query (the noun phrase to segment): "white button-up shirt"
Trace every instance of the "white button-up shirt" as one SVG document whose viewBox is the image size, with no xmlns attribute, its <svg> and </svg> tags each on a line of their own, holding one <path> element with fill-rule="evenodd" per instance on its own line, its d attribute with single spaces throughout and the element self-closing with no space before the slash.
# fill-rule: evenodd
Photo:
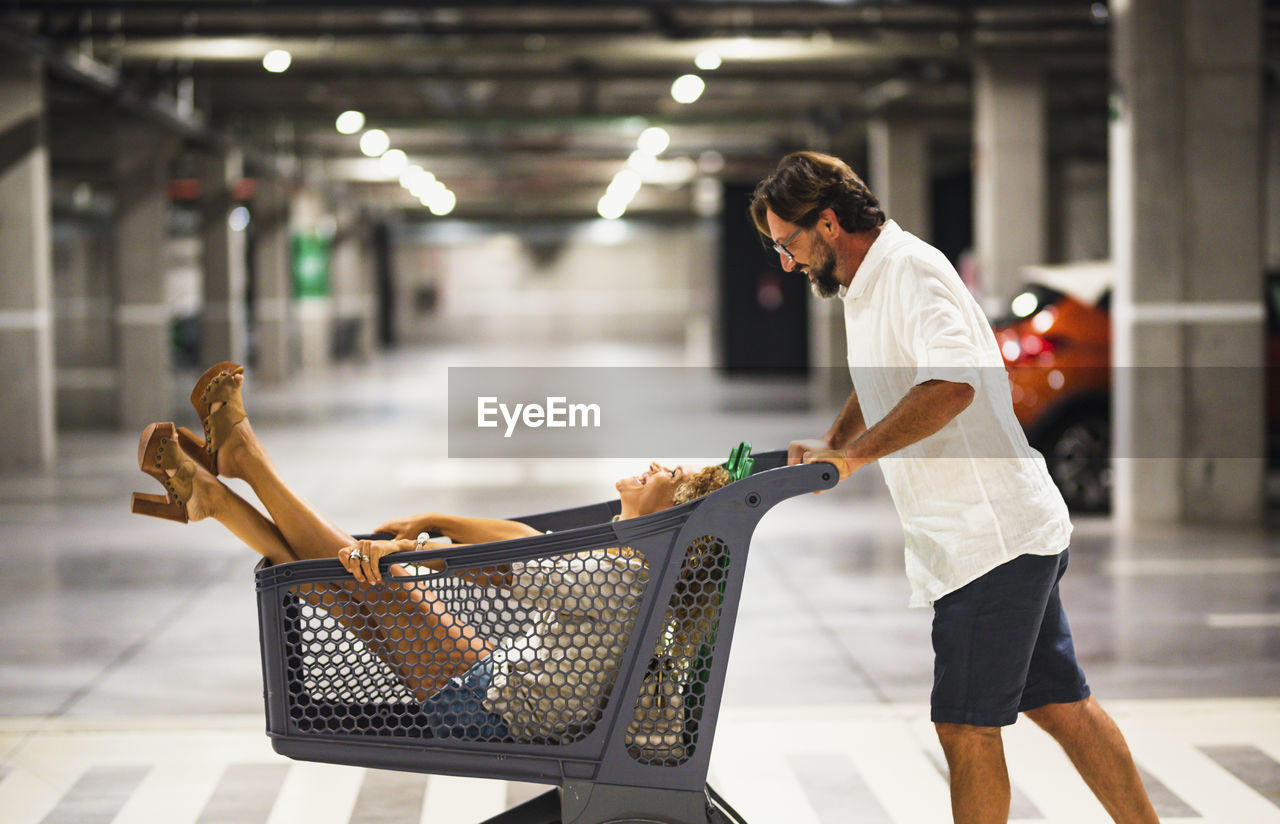
<svg viewBox="0 0 1280 824">
<path fill-rule="evenodd" d="M 970 405 L 936 433 L 878 461 L 904 528 L 906 571 L 912 587 L 911 606 L 925 606 L 1022 554 L 1054 555 L 1066 549 L 1071 531 L 1068 511 L 1039 454 L 1030 447 L 1013 411 L 1009 382 L 994 334 L 984 314 L 943 254 L 890 221 L 884 225 L 848 287 L 843 289 L 849 364 L 854 387 L 868 429 L 877 423 L 916 385 L 934 379 L 971 384 L 976 392 Z"/>
</svg>

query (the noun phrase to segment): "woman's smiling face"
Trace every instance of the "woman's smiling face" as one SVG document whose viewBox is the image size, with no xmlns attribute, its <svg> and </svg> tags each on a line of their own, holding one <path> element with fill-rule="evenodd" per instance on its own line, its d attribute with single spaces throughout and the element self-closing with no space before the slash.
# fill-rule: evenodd
<svg viewBox="0 0 1280 824">
<path fill-rule="evenodd" d="M 687 467 L 667 468 L 653 461 L 645 473 L 618 480 L 615 485 L 622 503 L 624 515 L 637 516 L 650 514 L 672 506 L 674 492 L 678 483 L 694 471 Z"/>
</svg>

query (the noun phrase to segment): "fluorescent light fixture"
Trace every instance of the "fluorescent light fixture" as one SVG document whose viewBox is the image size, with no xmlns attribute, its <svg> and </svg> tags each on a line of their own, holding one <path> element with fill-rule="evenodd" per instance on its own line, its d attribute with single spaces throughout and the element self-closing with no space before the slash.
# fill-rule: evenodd
<svg viewBox="0 0 1280 824">
<path fill-rule="evenodd" d="M 287 51 L 282 49 L 273 49 L 265 54 L 262 59 L 262 65 L 267 71 L 275 73 L 281 73 L 287 70 L 291 64 L 292 58 L 291 54 Z"/>
<path fill-rule="evenodd" d="M 655 157 L 662 153 L 670 144 L 670 137 L 667 131 L 658 126 L 653 126 L 644 130 L 640 135 L 637 142 L 637 146 L 639 150 L 651 156 Z"/>
<path fill-rule="evenodd" d="M 705 82 L 696 74 L 685 74 L 676 79 L 673 83 L 671 89 L 671 96 L 678 102 L 684 104 L 690 104 L 696 101 L 701 95 L 705 87 Z"/>
<path fill-rule="evenodd" d="M 232 209 L 228 216 L 228 225 L 232 232 L 240 232 L 245 230 L 248 226 L 250 222 L 250 213 L 246 206 L 240 205 Z"/>
<path fill-rule="evenodd" d="M 384 173 L 390 176 L 397 176 L 407 167 L 408 161 L 406 154 L 402 150 L 393 148 L 388 150 L 381 155 L 379 159 L 379 163 L 381 168 Z"/>
<path fill-rule="evenodd" d="M 386 132 L 380 129 L 370 129 L 363 134 L 360 139 L 360 149 L 367 157 L 378 157 L 387 151 L 390 146 L 390 141 Z"/>
<path fill-rule="evenodd" d="M 615 197 L 611 197 L 607 192 L 599 201 L 597 210 L 599 215 L 606 220 L 617 220 L 625 213 L 626 207 L 626 203 Z"/>
<path fill-rule="evenodd" d="M 405 189 L 412 189 L 415 183 L 418 179 L 423 178 L 430 173 L 426 172 L 419 164 L 412 164 L 406 166 L 398 175 L 399 182 Z"/>
<path fill-rule="evenodd" d="M 362 112 L 354 110 L 343 111 L 336 119 L 335 124 L 337 131 L 343 134 L 353 134 L 361 130 L 365 124 L 365 117 Z"/>
<path fill-rule="evenodd" d="M 448 189 L 442 186 L 438 192 L 434 193 L 427 205 L 432 214 L 438 216 L 443 216 L 452 212 L 456 205 L 456 195 Z"/>
<path fill-rule="evenodd" d="M 713 71 L 719 68 L 722 62 L 720 55 L 712 50 L 706 50 L 699 53 L 695 58 L 694 64 L 698 69 L 706 71 Z"/>
<path fill-rule="evenodd" d="M 640 190 L 642 183 L 642 177 L 635 171 L 625 167 L 615 175 L 607 190 L 607 194 L 629 201 Z"/>
<path fill-rule="evenodd" d="M 633 169 L 643 177 L 649 177 L 656 174 L 660 162 L 652 155 L 640 149 L 636 149 L 629 156 L 627 162 L 627 166 Z"/>
<path fill-rule="evenodd" d="M 734 39 L 730 45 L 730 51 L 737 56 L 746 59 L 751 59 L 759 56 L 763 56 L 763 51 L 761 48 L 761 42 L 755 38 L 747 36 L 742 36 Z"/>
</svg>

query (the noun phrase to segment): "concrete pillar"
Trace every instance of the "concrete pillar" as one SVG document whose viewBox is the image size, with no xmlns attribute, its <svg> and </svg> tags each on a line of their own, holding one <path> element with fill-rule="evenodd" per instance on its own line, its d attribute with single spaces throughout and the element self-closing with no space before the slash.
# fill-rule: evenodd
<svg viewBox="0 0 1280 824">
<path fill-rule="evenodd" d="M 266 383 L 282 383 L 290 373 L 293 361 L 291 346 L 292 282 L 289 230 L 289 202 L 287 185 L 279 181 L 264 179 L 259 181 L 253 212 L 255 290 L 254 301 L 257 346 L 254 377 Z"/>
<path fill-rule="evenodd" d="M 1060 163 L 1055 171 L 1053 188 L 1058 192 L 1055 214 L 1051 218 L 1050 262 L 1064 262 L 1107 259 L 1110 253 L 1109 240 L 1109 178 L 1107 165 L 1104 161 L 1078 158 L 1069 158 Z"/>
<path fill-rule="evenodd" d="M 974 184 L 975 247 L 978 275 L 978 293 L 989 312 L 998 309 L 1018 285 L 1020 266 L 1045 262 L 1047 253 L 1047 111 L 1044 76 L 1030 55 L 980 55 L 975 62 L 975 134 Z"/>
<path fill-rule="evenodd" d="M 114 157 L 112 170 L 117 204 L 111 235 L 116 307 L 117 424 L 129 430 L 172 417 L 172 368 L 171 313 L 166 301 L 166 273 L 162 258 L 166 239 L 167 186 L 170 174 L 170 160 L 178 145 L 175 139 L 155 126 L 133 119 L 119 121 L 113 129 Z"/>
<path fill-rule="evenodd" d="M 59 428 L 98 428 L 118 425 L 120 384 L 116 359 L 117 327 L 113 263 L 115 244 L 110 222 L 97 216 L 82 214 L 59 222 L 52 234 L 53 288 L 54 293 L 56 394 L 57 424 Z"/>
<path fill-rule="evenodd" d="M 1115 513 L 1121 523 L 1195 521 L 1247 523 L 1262 517 L 1264 489 L 1262 238 L 1261 90 L 1262 9 L 1259 0 L 1223 4 L 1210 0 L 1135 0 L 1112 5 L 1115 93 L 1111 139 L 1113 255 L 1118 275 L 1113 303 Z"/>
<path fill-rule="evenodd" d="M 869 184 L 881 203 L 887 215 L 908 231 L 927 241 L 931 240 L 930 172 L 927 129 L 921 124 L 898 118 L 876 118 L 868 126 Z"/>
<path fill-rule="evenodd" d="M 1270 83 L 1268 87 L 1264 133 L 1268 136 L 1268 144 L 1264 152 L 1266 160 L 1266 195 L 1265 212 L 1267 216 L 1266 241 L 1266 268 L 1270 271 L 1280 270 L 1280 83 Z"/>
<path fill-rule="evenodd" d="M 303 189 L 293 200 L 293 207 L 290 214 L 290 231 L 292 236 L 329 243 L 328 270 L 312 282 L 326 281 L 323 293 L 313 287 L 298 293 L 296 281 L 294 307 L 297 324 L 300 363 L 303 372 L 323 372 L 332 364 L 332 331 L 334 319 L 334 301 L 332 297 L 332 240 L 335 233 L 335 222 L 322 198 L 313 191 Z M 292 265 L 296 269 L 305 268 L 312 264 L 295 258 Z M 314 274 L 295 271 L 295 276 Z M 312 257 L 311 262 L 318 265 L 317 258 Z"/>
<path fill-rule="evenodd" d="M 349 212 L 337 215 L 337 230 L 333 238 L 331 250 L 331 282 L 334 305 L 334 333 L 344 356 L 365 359 L 372 355 L 376 318 L 376 289 L 371 226 L 359 215 Z"/>
<path fill-rule="evenodd" d="M 379 306 L 378 255 L 376 244 L 376 225 L 367 218 L 362 223 L 362 230 L 360 234 L 360 272 L 363 295 L 362 303 L 363 321 L 361 325 L 361 338 L 359 344 L 363 359 L 371 357 L 378 348 Z"/>
<path fill-rule="evenodd" d="M 0 428 L 0 469 L 48 467 L 53 461 L 56 447 L 51 291 L 50 212 L 48 154 L 44 127 L 45 109 L 42 67 L 37 59 L 0 51 L 0 165 L 0 290 Z"/>
<path fill-rule="evenodd" d="M 232 206 L 232 189 L 243 176 L 243 161 L 238 151 L 208 155 L 203 166 L 201 195 L 203 255 L 203 304 L 201 322 L 201 362 L 206 365 L 225 360 L 243 363 L 247 356 L 246 283 L 246 242 L 244 232 L 231 229 L 229 217 Z"/>
</svg>

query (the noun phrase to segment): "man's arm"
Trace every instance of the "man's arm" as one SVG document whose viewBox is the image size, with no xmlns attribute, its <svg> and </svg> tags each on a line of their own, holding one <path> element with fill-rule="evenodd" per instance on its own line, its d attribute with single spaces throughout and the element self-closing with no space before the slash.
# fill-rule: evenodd
<svg viewBox="0 0 1280 824">
<path fill-rule="evenodd" d="M 969 406 L 976 390 L 968 384 L 937 380 L 931 380 L 914 386 L 882 420 L 863 432 L 843 448 L 809 450 L 803 455 L 802 462 L 809 463 L 819 461 L 831 463 L 837 467 L 842 481 L 859 468 L 934 434 Z"/>
<path fill-rule="evenodd" d="M 831 449 L 841 450 L 845 448 L 855 439 L 866 431 L 865 423 L 856 392 L 852 390 L 841 411 L 823 439 L 829 444 Z"/>
<path fill-rule="evenodd" d="M 819 439 L 805 439 L 793 441 L 788 445 L 788 465 L 794 465 L 802 462 L 807 454 L 818 451 L 826 451 L 843 449 L 854 439 L 865 431 L 865 423 L 855 390 L 851 392 L 841 411 L 827 432 Z"/>
</svg>

